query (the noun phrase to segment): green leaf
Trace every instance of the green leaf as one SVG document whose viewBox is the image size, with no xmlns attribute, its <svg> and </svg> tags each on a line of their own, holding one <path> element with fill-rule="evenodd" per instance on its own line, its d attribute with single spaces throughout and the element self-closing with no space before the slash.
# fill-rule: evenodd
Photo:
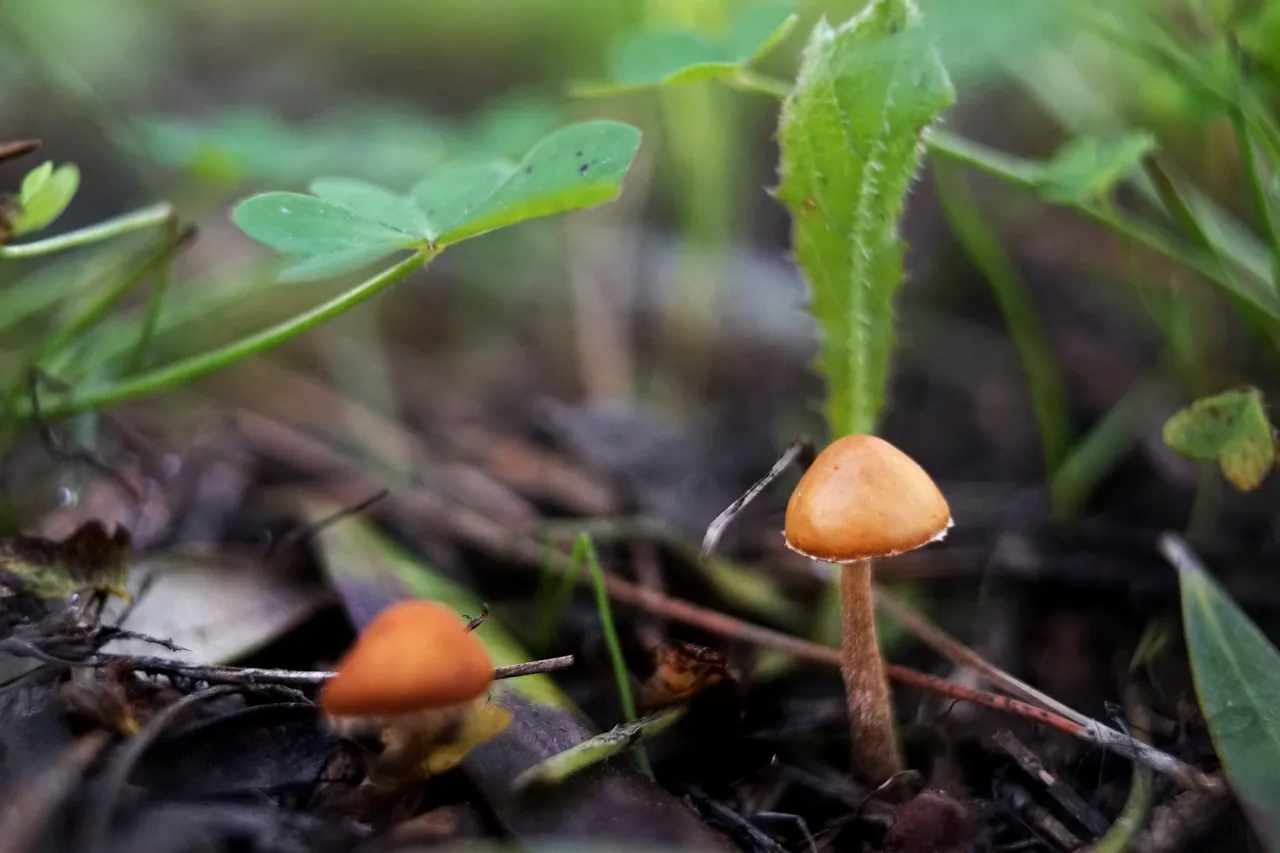
<svg viewBox="0 0 1280 853">
<path fill-rule="evenodd" d="M 339 204 L 368 219 L 407 234 L 421 234 L 426 232 L 426 221 L 412 200 L 375 184 L 358 179 L 342 177 L 317 178 L 310 186 L 311 192 L 320 198 Z"/>
<path fill-rule="evenodd" d="M 18 199 L 18 212 L 13 218 L 13 234 L 19 235 L 38 231 L 53 223 L 65 210 L 72 200 L 79 187 L 80 175 L 78 167 L 74 164 L 68 163 L 54 169 L 51 162 L 46 162 L 32 171 L 25 177 L 20 189 Z"/>
<path fill-rule="evenodd" d="M 361 215 L 344 206 L 308 195 L 288 192 L 271 192 L 248 198 L 234 209 L 233 218 L 238 227 L 253 239 L 285 254 L 303 257 L 362 251 L 382 257 L 411 246 L 420 236 L 406 233 Z"/>
<path fill-rule="evenodd" d="M 569 126 L 546 137 L 486 196 L 440 232 L 435 241 L 440 248 L 478 235 L 532 219 L 589 207 L 615 199 L 619 195 L 622 181 L 639 147 L 641 135 L 639 130 L 629 125 L 612 121 L 590 121 Z M 424 195 L 420 185 L 413 195 L 421 207 Z"/>
<path fill-rule="evenodd" d="M 307 278 L 349 271 L 399 251 L 430 243 L 436 250 L 476 235 L 538 217 L 584 208 L 617 198 L 622 181 L 639 146 L 640 131 L 628 125 L 605 120 L 575 124 L 548 135 L 516 166 L 490 160 L 461 164 L 419 183 L 408 196 L 354 178 L 321 178 L 312 183 L 313 195 L 273 191 L 242 201 L 233 212 L 234 222 L 251 238 L 278 251 L 303 259 L 284 273 L 289 278 Z"/>
<path fill-rule="evenodd" d="M 25 207 L 39 192 L 47 182 L 53 172 L 53 161 L 46 161 L 40 165 L 34 168 L 24 177 L 18 194 L 17 203 L 20 207 Z"/>
<path fill-rule="evenodd" d="M 734 64 L 726 60 L 719 46 L 695 32 L 677 30 L 673 31 L 652 31 L 641 33 L 625 42 L 614 57 L 611 77 L 614 82 L 624 87 L 640 87 L 660 85 L 664 83 L 691 82 L 715 77 L 733 68 Z"/>
<path fill-rule="evenodd" d="M 1263 395 L 1255 388 L 1244 388 L 1201 399 L 1175 414 L 1163 426 L 1163 440 L 1173 451 L 1190 458 L 1205 461 L 1218 461 L 1225 476 L 1241 491 L 1250 491 L 1258 489 L 1276 462 L 1276 443 L 1274 430 L 1267 416 Z"/>
<path fill-rule="evenodd" d="M 820 344 L 816 367 L 827 384 L 827 420 L 833 435 L 873 431 L 883 406 L 893 334 L 893 297 L 902 280 L 904 245 L 896 227 L 923 154 L 922 135 L 954 98 L 954 90 L 935 50 L 925 40 L 900 38 L 917 25 L 919 14 L 912 0 L 873 0 L 861 14 L 835 29 L 821 19 L 806 44 L 795 89 L 784 102 L 780 122 L 781 182 L 776 195 L 792 212 L 794 253 L 811 290 L 811 310 L 819 326 Z"/>
<path fill-rule="evenodd" d="M 1110 140 L 1093 137 L 1076 137 L 1065 144 L 1052 159 L 1042 165 L 1040 173 L 1035 180 L 1037 192 L 1047 202 L 1064 205 L 1081 205 L 1105 196 L 1158 147 L 1154 136 L 1147 133 L 1134 133 Z"/>
<path fill-rule="evenodd" d="M 324 254 L 311 256 L 286 267 L 279 273 L 278 280 L 282 282 L 308 281 L 337 276 L 357 271 L 385 258 L 390 253 L 382 246 L 373 246 L 339 250 Z"/>
<path fill-rule="evenodd" d="M 793 2 L 765 3 L 746 6 L 732 23 L 725 41 L 725 50 L 729 61 L 742 65 L 761 58 L 773 49 L 790 34 L 799 19 L 793 12 Z"/>
<path fill-rule="evenodd" d="M 410 196 L 427 223 L 425 232 L 430 240 L 436 241 L 439 236 L 456 230 L 473 217 L 482 204 L 515 170 L 514 164 L 492 161 L 465 165 L 447 169 L 420 182 L 412 189 Z"/>
<path fill-rule="evenodd" d="M 1238 37 L 1241 44 L 1253 57 L 1256 61 L 1280 79 L 1280 3 L 1268 2 L 1261 5 L 1257 12 L 1239 28 Z"/>
<path fill-rule="evenodd" d="M 1244 811 L 1268 850 L 1280 851 L 1280 747 L 1280 653 L 1188 552 L 1187 559 L 1177 560 L 1186 643 L 1200 705 L 1224 771 Z"/>
<path fill-rule="evenodd" d="M 622 42 L 611 56 L 608 83 L 577 86 L 574 93 L 584 96 L 605 96 L 629 90 L 690 83 L 729 76 L 768 53 L 790 33 L 798 20 L 791 2 L 748 4 L 732 22 L 722 40 L 714 40 L 707 35 L 687 30 L 652 30 L 640 33 Z"/>
</svg>

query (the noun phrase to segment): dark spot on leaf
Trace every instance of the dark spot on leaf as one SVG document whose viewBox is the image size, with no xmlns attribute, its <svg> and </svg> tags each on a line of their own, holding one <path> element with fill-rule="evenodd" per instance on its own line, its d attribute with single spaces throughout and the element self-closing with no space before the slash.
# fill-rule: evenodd
<svg viewBox="0 0 1280 853">
<path fill-rule="evenodd" d="M 533 170 L 532 164 L 531 166 L 527 166 L 524 170 L 526 174 L 531 174 Z"/>
<path fill-rule="evenodd" d="M 585 174 L 589 168 L 589 164 L 584 163 L 579 167 L 578 172 L 581 174 Z"/>
<path fill-rule="evenodd" d="M 575 152 L 575 157 L 581 157 L 583 156 L 583 152 L 579 150 L 580 151 Z"/>
</svg>

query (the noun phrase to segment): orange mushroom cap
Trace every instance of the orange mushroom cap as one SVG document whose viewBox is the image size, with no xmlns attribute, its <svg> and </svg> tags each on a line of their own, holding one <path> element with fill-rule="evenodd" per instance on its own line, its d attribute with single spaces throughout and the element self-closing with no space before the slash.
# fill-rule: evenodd
<svg viewBox="0 0 1280 853">
<path fill-rule="evenodd" d="M 493 681 L 494 667 L 485 646 L 470 632 L 456 611 L 434 601 L 415 599 L 392 605 L 371 621 L 336 667 L 336 674 L 323 687 L 319 703 L 329 716 L 390 716 L 444 708 L 465 703 L 483 695 Z"/>
<path fill-rule="evenodd" d="M 873 435 L 850 435 L 837 440 L 821 452 L 796 486 L 789 500 L 785 517 L 785 536 L 788 547 L 812 558 L 835 563 L 846 563 L 896 555 L 942 538 L 952 523 L 949 505 L 932 479 L 914 460 L 888 442 Z"/>
</svg>

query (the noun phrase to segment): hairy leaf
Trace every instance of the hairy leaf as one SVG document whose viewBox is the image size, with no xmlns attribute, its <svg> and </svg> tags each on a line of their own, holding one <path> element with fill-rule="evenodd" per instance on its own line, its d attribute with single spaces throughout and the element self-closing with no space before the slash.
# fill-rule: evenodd
<svg viewBox="0 0 1280 853">
<path fill-rule="evenodd" d="M 1262 393 L 1253 387 L 1226 392 L 1196 401 L 1170 418 L 1163 428 L 1163 441 L 1176 452 L 1190 458 L 1205 461 L 1217 460 L 1225 476 L 1241 491 L 1251 491 L 1258 488 L 1276 463 L 1276 444 L 1274 430 L 1268 419 Z"/>
<path fill-rule="evenodd" d="M 916 23 L 919 15 L 911 0 L 873 0 L 861 14 L 835 29 L 821 20 L 808 39 L 795 89 L 784 102 L 780 123 L 781 182 L 776 195 L 792 212 L 794 253 L 811 290 L 811 310 L 819 326 L 820 346 L 816 365 L 827 386 L 826 418 L 833 435 L 873 431 L 883 406 L 893 334 L 893 297 L 902 280 L 904 244 L 898 233 L 898 221 L 923 154 L 922 135 L 954 98 L 954 90 L 934 49 L 920 40 L 893 38 Z"/>
<path fill-rule="evenodd" d="M 1280 653 L 1212 578 L 1193 560 L 1183 560 L 1178 567 L 1186 641 L 1199 702 L 1224 771 L 1246 814 L 1270 851 L 1280 849 L 1280 758 Z"/>
</svg>

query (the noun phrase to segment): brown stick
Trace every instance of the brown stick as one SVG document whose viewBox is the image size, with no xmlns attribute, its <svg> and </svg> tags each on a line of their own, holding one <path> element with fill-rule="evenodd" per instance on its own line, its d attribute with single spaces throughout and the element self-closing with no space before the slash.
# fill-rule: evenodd
<svg viewBox="0 0 1280 853">
<path fill-rule="evenodd" d="M 903 769 L 896 736 L 894 709 L 875 629 L 874 609 L 871 594 L 871 565 L 868 560 L 841 565 L 842 643 L 840 652 L 841 670 L 847 693 L 852 742 L 854 768 L 868 785 L 880 785 Z"/>
</svg>

